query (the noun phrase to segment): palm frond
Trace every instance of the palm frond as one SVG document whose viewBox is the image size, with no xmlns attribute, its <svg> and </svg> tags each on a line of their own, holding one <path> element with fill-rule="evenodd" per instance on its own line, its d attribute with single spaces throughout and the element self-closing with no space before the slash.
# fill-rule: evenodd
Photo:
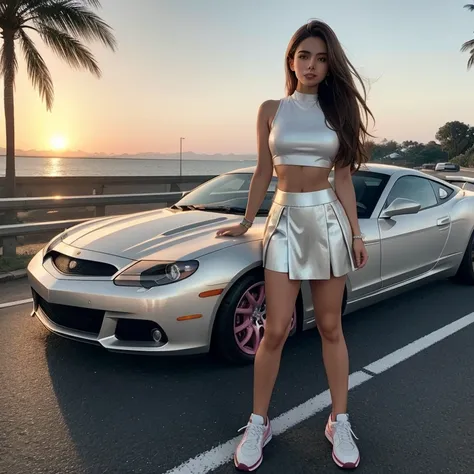
<svg viewBox="0 0 474 474">
<path fill-rule="evenodd" d="M 34 87 L 38 89 L 41 97 L 46 103 L 47 109 L 51 111 L 54 97 L 54 91 L 53 84 L 50 73 L 44 61 L 31 38 L 23 31 L 20 32 L 20 42 L 24 55 L 26 63 L 28 76 L 32 82 Z"/>
<path fill-rule="evenodd" d="M 19 11 L 20 14 L 28 13 L 32 13 L 39 6 L 45 4 L 54 2 L 56 0 L 20 0 L 21 5 Z M 85 5 L 89 5 L 94 8 L 98 9 L 102 7 L 100 0 L 77 0 L 81 3 Z"/>
<path fill-rule="evenodd" d="M 467 68 L 470 69 L 474 66 L 474 39 L 472 40 L 467 41 L 462 45 L 461 50 L 461 52 L 468 52 L 470 53 L 470 57 L 468 61 Z"/>
<path fill-rule="evenodd" d="M 470 11 L 474 12 L 474 4 L 467 4 L 463 6 L 465 7 L 464 8 L 468 9 Z"/>
<path fill-rule="evenodd" d="M 41 29 L 41 24 L 67 33 L 73 37 L 88 40 L 98 40 L 115 52 L 117 44 L 111 28 L 96 14 L 84 5 L 84 0 L 55 0 L 57 1 L 41 2 L 35 9 L 31 19 L 34 23 L 37 29 Z"/>
<path fill-rule="evenodd" d="M 67 62 L 70 66 L 78 69 L 83 68 L 87 69 L 93 74 L 100 78 L 101 72 L 97 63 L 91 51 L 78 40 L 65 32 L 42 24 L 38 32 L 45 43 L 60 57 Z"/>
</svg>

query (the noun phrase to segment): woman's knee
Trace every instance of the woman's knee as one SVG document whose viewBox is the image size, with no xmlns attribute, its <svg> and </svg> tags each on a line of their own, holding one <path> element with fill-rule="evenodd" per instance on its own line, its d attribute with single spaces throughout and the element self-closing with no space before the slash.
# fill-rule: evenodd
<svg viewBox="0 0 474 474">
<path fill-rule="evenodd" d="M 333 343 L 338 343 L 343 337 L 342 325 L 341 323 L 340 314 L 326 314 L 320 318 L 317 324 L 319 332 L 321 336 L 326 342 Z"/>
<path fill-rule="evenodd" d="M 290 327 L 290 322 L 288 325 L 278 324 L 266 325 L 264 336 L 263 340 L 268 349 L 276 349 L 281 348 L 284 344 L 288 336 Z"/>
</svg>

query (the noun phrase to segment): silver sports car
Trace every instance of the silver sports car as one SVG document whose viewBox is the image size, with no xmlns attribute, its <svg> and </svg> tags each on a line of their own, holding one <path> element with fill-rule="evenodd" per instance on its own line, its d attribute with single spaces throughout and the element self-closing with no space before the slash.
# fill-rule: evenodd
<svg viewBox="0 0 474 474">
<path fill-rule="evenodd" d="M 253 168 L 246 168 L 223 174 L 194 189 L 169 208 L 96 219 L 75 226 L 58 235 L 33 258 L 27 267 L 34 300 L 34 314 L 52 332 L 82 341 L 98 344 L 111 351 L 168 355 L 213 352 L 233 362 L 251 362 L 264 332 L 265 324 L 265 291 L 261 263 L 261 241 L 266 217 L 276 185 L 275 176 L 253 226 L 244 236 L 236 238 L 215 238 L 217 228 L 240 222 L 245 210 Z M 360 222 L 369 254 L 367 267 L 349 274 L 342 311 L 348 313 L 433 279 L 452 277 L 466 284 L 474 284 L 474 193 L 419 171 L 391 166 L 369 164 L 353 176 Z M 303 283 L 294 311 L 291 335 L 316 326 L 308 283 Z"/>
</svg>

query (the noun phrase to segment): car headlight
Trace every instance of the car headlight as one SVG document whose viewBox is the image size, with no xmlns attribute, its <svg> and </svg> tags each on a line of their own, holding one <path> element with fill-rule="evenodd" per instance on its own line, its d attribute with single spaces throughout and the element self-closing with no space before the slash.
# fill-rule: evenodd
<svg viewBox="0 0 474 474">
<path fill-rule="evenodd" d="M 189 277 L 198 269 L 199 264 L 196 260 L 186 261 L 166 262 L 148 261 L 144 260 L 136 263 L 127 268 L 114 279 L 114 284 L 120 286 L 127 286 L 149 288 L 166 285 L 172 283 L 183 280 Z"/>
</svg>

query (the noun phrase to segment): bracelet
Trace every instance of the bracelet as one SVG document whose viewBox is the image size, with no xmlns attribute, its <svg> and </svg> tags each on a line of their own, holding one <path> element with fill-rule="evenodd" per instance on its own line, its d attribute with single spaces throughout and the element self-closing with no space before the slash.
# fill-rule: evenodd
<svg viewBox="0 0 474 474">
<path fill-rule="evenodd" d="M 248 229 L 253 225 L 253 224 L 254 223 L 248 220 L 244 217 L 241 223 L 239 224 Z"/>
<path fill-rule="evenodd" d="M 362 234 L 360 235 L 353 235 L 353 240 L 363 240 L 365 236 Z"/>
</svg>

